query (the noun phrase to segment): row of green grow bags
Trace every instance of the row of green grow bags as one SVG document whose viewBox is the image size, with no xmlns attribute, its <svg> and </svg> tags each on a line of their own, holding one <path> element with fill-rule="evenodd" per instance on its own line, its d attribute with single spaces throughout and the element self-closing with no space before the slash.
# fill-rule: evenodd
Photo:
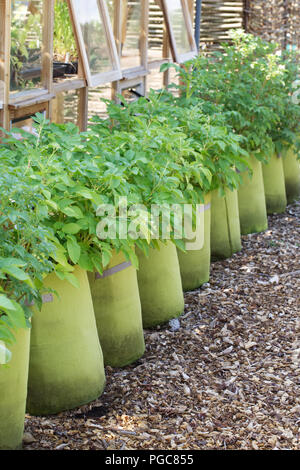
<svg viewBox="0 0 300 470">
<path fill-rule="evenodd" d="M 59 280 L 54 274 L 47 277 L 46 285 L 50 291 L 56 291 L 58 295 L 50 293 L 43 296 L 43 306 L 41 312 L 36 312 L 32 320 L 31 341 L 30 330 L 19 330 L 16 344 L 12 347 L 13 359 L 9 365 L 0 370 L 0 417 L 0 447 L 7 449 L 21 447 L 28 380 L 27 412 L 38 415 L 52 414 L 90 402 L 100 396 L 105 384 L 104 364 L 119 367 L 132 363 L 143 355 L 145 347 L 143 333 L 143 326 L 147 328 L 161 324 L 180 315 L 184 308 L 183 290 L 195 289 L 209 280 L 210 258 L 216 259 L 228 257 L 241 249 L 240 219 L 243 233 L 259 232 L 266 229 L 267 225 L 264 187 L 267 188 L 266 198 L 275 213 L 285 210 L 286 195 L 289 203 L 300 196 L 300 167 L 291 149 L 282 159 L 274 155 L 268 166 L 263 166 L 254 158 L 252 162 L 253 177 L 244 176 L 242 186 L 236 191 L 225 190 L 225 194 L 221 195 L 216 191 L 205 197 L 204 244 L 200 250 L 187 252 L 177 251 L 174 243 L 160 244 L 160 249 L 151 249 L 148 258 L 142 253 L 138 253 L 140 267 L 138 271 L 120 254 L 115 254 L 103 274 L 88 273 L 76 266 L 75 274 L 81 284 L 79 289 L 67 282 Z"/>
</svg>

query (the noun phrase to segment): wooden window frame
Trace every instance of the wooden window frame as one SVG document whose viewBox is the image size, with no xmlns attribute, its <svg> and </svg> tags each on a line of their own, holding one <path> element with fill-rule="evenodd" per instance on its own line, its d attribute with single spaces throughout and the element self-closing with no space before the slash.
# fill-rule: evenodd
<svg viewBox="0 0 300 470">
<path fill-rule="evenodd" d="M 8 130 L 9 124 L 9 114 L 8 110 L 9 90 L 8 84 L 9 82 L 9 78 L 10 66 L 9 62 L 10 52 L 10 4 L 9 0 L 0 0 L 0 126 Z M 0 136 L 2 133 L 0 130 Z"/>
<path fill-rule="evenodd" d="M 149 14 L 149 0 L 140 0 L 141 4 L 141 32 L 142 30 L 140 45 L 140 51 L 141 65 L 126 69 L 122 69 L 122 79 L 134 79 L 138 77 L 146 76 L 148 73 L 148 36 Z M 122 28 L 122 8 L 123 0 L 115 0 L 114 5 L 114 34 L 118 53 L 120 62 L 121 64 L 121 50 Z"/>
<path fill-rule="evenodd" d="M 117 80 L 122 78 L 121 68 L 112 29 L 107 6 L 104 0 L 97 0 L 99 13 L 103 26 L 108 48 L 109 56 L 112 66 L 112 70 L 107 72 L 92 74 L 90 68 L 85 46 L 84 40 L 76 11 L 76 7 L 73 0 L 68 0 L 72 20 L 76 38 L 82 62 L 82 65 L 87 83 L 89 87 L 94 87 Z"/>
<path fill-rule="evenodd" d="M 121 95 L 123 91 L 128 89 L 131 88 L 136 88 L 142 96 L 145 96 L 146 92 L 146 76 L 139 76 L 135 77 L 131 77 L 130 79 L 124 79 L 113 83 L 112 92 L 112 100 L 113 100 L 119 104 L 120 104 L 120 100 L 118 96 L 116 95 Z"/>
<path fill-rule="evenodd" d="M 163 27 L 163 34 L 162 53 L 162 57 L 163 58 L 150 61 L 148 59 L 148 69 L 150 74 L 152 69 L 153 70 L 160 69 L 161 66 L 167 63 L 171 63 L 172 62 L 172 58 L 170 57 L 169 44 L 168 36 L 166 30 L 166 23 L 164 20 Z M 158 7 L 162 10 L 161 0 L 154 0 Z"/>
<path fill-rule="evenodd" d="M 24 107 L 24 108 L 36 102 L 49 101 L 53 98 L 52 91 L 53 56 L 53 26 L 54 4 L 54 0 L 44 0 L 42 9 L 43 13 L 43 20 L 41 64 L 42 69 L 41 74 L 41 88 L 21 91 L 11 95 L 10 90 L 10 75 L 6 77 L 7 82 L 6 85 L 9 89 L 9 106 L 12 110 L 16 106 L 19 108 Z M 6 61 L 10 64 L 10 50 L 7 58 L 6 56 Z M 11 19 L 10 17 L 9 26 L 9 34 L 11 34 Z M 8 0 L 7 4 L 11 10 L 11 0 Z"/>
<path fill-rule="evenodd" d="M 174 61 L 180 64 L 192 59 L 198 55 L 197 47 L 195 41 L 193 31 L 193 27 L 191 17 L 187 0 L 180 0 L 182 8 L 183 16 L 186 27 L 187 35 L 191 50 L 185 53 L 181 54 L 178 52 L 172 26 L 170 19 L 169 11 L 168 7 L 167 0 L 160 0 L 160 2 L 163 12 L 166 24 L 172 55 Z"/>
</svg>

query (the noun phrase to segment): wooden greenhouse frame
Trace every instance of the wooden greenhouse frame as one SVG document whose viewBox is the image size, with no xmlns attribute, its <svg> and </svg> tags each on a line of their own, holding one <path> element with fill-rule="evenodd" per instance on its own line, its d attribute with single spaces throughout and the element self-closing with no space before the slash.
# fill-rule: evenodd
<svg viewBox="0 0 300 470">
<path fill-rule="evenodd" d="M 56 121 L 61 105 L 63 93 L 73 91 L 77 93 L 78 99 L 78 113 L 77 124 L 81 130 L 85 130 L 87 126 L 88 114 L 88 89 L 94 87 L 105 84 L 111 87 L 111 98 L 116 99 L 117 95 L 127 89 L 135 89 L 137 95 L 146 95 L 147 76 L 154 70 L 158 70 L 162 64 L 171 61 L 169 50 L 171 50 L 174 61 L 181 63 L 191 58 L 196 53 L 192 27 L 193 0 L 181 0 L 183 16 L 192 50 L 183 55 L 178 54 L 171 23 L 169 19 L 166 0 L 155 0 L 155 4 L 161 8 L 164 14 L 164 28 L 162 48 L 162 56 L 160 60 L 148 61 L 149 0 L 140 0 L 140 35 L 138 39 L 140 58 L 139 66 L 121 68 L 122 49 L 121 45 L 127 18 L 124 12 L 127 0 L 113 0 L 113 26 L 108 11 L 107 0 L 94 0 L 98 7 L 98 22 L 101 21 L 104 33 L 111 69 L 96 73 L 92 73 L 89 62 L 87 48 L 80 23 L 80 19 L 76 9 L 76 0 L 67 0 L 72 27 L 77 49 L 78 59 L 78 67 L 76 75 L 69 78 L 65 78 L 59 82 L 54 82 L 53 75 L 54 49 L 53 45 L 54 23 L 54 10 L 55 0 L 45 0 L 41 2 L 42 10 L 42 44 L 40 48 L 40 70 L 39 85 L 33 89 L 11 92 L 10 88 L 11 80 L 11 32 L 12 0 L 0 0 L 0 126 L 6 130 L 11 130 L 12 126 L 20 127 L 38 112 L 42 112 L 51 120 Z M 169 84 L 169 71 L 163 74 L 165 87 Z"/>
<path fill-rule="evenodd" d="M 161 0 L 162 7 L 168 32 L 173 59 L 176 63 L 183 63 L 195 57 L 198 53 L 197 48 L 194 37 L 193 29 L 193 25 L 190 12 L 189 7 L 187 0 L 178 0 L 178 6 L 181 5 L 186 34 L 189 47 L 189 50 L 180 53 L 176 38 L 174 25 L 173 25 L 170 13 L 170 3 L 174 2 L 174 0 Z"/>
</svg>

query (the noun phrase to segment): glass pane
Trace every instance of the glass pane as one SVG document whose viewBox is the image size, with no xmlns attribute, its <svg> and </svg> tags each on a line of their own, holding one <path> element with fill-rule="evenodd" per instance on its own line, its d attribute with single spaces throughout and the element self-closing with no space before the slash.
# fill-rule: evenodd
<svg viewBox="0 0 300 470">
<path fill-rule="evenodd" d="M 115 0 L 106 0 L 106 2 L 108 9 L 109 14 L 111 23 L 113 26 L 114 20 L 114 14 Z"/>
<path fill-rule="evenodd" d="M 77 125 L 78 119 L 78 90 L 71 90 L 66 92 L 61 92 L 57 94 L 55 99 L 52 100 L 52 121 L 58 124 L 69 123 L 69 122 L 73 123 Z"/>
<path fill-rule="evenodd" d="M 33 116 L 28 116 L 23 118 L 17 119 L 12 121 L 11 126 L 11 130 L 13 134 L 13 135 L 16 139 L 20 140 L 24 139 L 24 135 L 20 132 L 17 130 L 21 129 L 37 136 L 37 131 L 35 127 L 34 126 Z M 45 116 L 45 111 L 41 110 L 40 112 L 44 114 Z"/>
<path fill-rule="evenodd" d="M 53 75 L 56 82 L 60 81 L 63 78 L 70 78 L 78 73 L 78 55 L 76 43 L 71 22 L 68 5 L 66 0 L 55 0 L 54 13 L 55 11 L 54 20 L 54 37 L 53 42 L 54 52 Z"/>
<path fill-rule="evenodd" d="M 165 0 L 168 8 L 171 26 L 175 40 L 176 44 L 177 51 L 179 55 L 190 51 L 191 49 L 188 38 L 187 30 L 182 7 L 181 0 Z"/>
<path fill-rule="evenodd" d="M 106 85 L 102 85 L 97 87 L 89 89 L 88 94 L 88 117 L 90 121 L 93 116 L 97 115 L 101 117 L 107 117 L 106 107 L 106 103 L 101 100 L 104 99 L 111 100 L 111 87 Z"/>
<path fill-rule="evenodd" d="M 69 122 L 77 125 L 78 119 L 78 105 L 79 101 L 78 90 L 71 90 L 69 91 L 64 93 L 64 118 L 63 122 L 65 123 L 69 123 Z"/>
<path fill-rule="evenodd" d="M 37 88 L 41 87 L 41 80 L 42 62 L 41 58 L 42 48 L 42 14 L 43 2 L 35 0 L 30 1 L 20 0 L 12 0 L 11 4 L 12 10 L 11 41 L 11 72 L 10 89 L 14 92 Z"/>
<path fill-rule="evenodd" d="M 163 73 L 161 73 L 158 71 L 151 71 L 151 72 L 147 77 L 147 94 L 151 89 L 158 90 L 163 89 L 164 85 L 163 80 Z"/>
<path fill-rule="evenodd" d="M 78 54 L 77 47 L 70 17 L 68 5 L 66 0 L 55 0 L 54 31 L 54 37 L 53 44 L 54 50 L 53 73 L 54 82 L 58 83 L 67 79 L 76 77 L 78 73 Z"/>
<path fill-rule="evenodd" d="M 154 0 L 150 0 L 149 4 L 149 8 L 148 45 L 148 62 L 152 62 L 154 61 L 163 59 L 163 41 L 164 21 L 161 9 L 159 5 Z"/>
<path fill-rule="evenodd" d="M 131 0 L 124 0 L 122 4 L 121 43 L 121 69 L 127 69 L 137 67 L 141 65 L 140 50 L 140 40 L 142 32 L 141 27 L 141 3 Z"/>
<path fill-rule="evenodd" d="M 123 89 L 121 93 L 127 103 L 133 102 L 138 100 L 139 96 L 132 92 L 131 90 L 135 91 L 139 94 L 141 94 L 141 90 L 139 86 L 136 86 L 132 87 Z"/>
<path fill-rule="evenodd" d="M 28 117 L 23 119 L 15 121 L 12 124 L 12 129 L 15 130 L 14 135 L 17 138 L 22 138 L 21 133 L 20 135 L 17 131 L 17 129 L 22 129 L 28 132 L 32 133 L 34 132 L 33 125 L 33 121 L 31 117 Z"/>
<path fill-rule="evenodd" d="M 104 28 L 98 7 L 98 4 L 97 0 L 73 0 L 76 16 L 81 28 L 91 73 L 92 75 L 94 74 L 103 73 L 112 70 L 112 66 L 108 51 L 108 48 Z"/>
</svg>

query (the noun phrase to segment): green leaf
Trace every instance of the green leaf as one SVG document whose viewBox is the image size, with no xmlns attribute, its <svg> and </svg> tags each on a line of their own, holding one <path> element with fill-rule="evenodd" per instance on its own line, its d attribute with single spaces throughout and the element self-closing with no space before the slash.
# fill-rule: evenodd
<svg viewBox="0 0 300 470">
<path fill-rule="evenodd" d="M 16 308 L 14 304 L 6 295 L 0 294 L 0 309 L 4 309 L 5 311 L 9 310 L 13 311 L 17 309 Z"/>
<path fill-rule="evenodd" d="M 103 271 L 103 267 L 101 263 L 101 257 L 97 255 L 91 255 L 91 259 L 94 266 L 97 272 L 99 272 L 101 275 Z"/>
<path fill-rule="evenodd" d="M 112 255 L 112 253 L 111 252 L 103 251 L 102 252 L 102 261 L 103 267 L 106 267 L 109 263 L 111 259 Z"/>
<path fill-rule="evenodd" d="M 77 278 L 74 274 L 69 273 L 65 273 L 65 278 L 68 282 L 72 283 L 70 284 L 77 288 L 80 288 L 80 284 Z"/>
<path fill-rule="evenodd" d="M 79 260 L 81 252 L 81 250 L 80 246 L 74 238 L 68 237 L 67 243 L 67 247 L 70 259 L 75 264 L 77 264 Z"/>
<path fill-rule="evenodd" d="M 81 196 L 86 199 L 91 199 L 89 200 L 93 199 L 93 195 L 92 191 L 89 190 L 85 188 L 84 188 L 77 190 L 77 194 Z"/>
<path fill-rule="evenodd" d="M 62 228 L 62 231 L 67 234 L 77 234 L 81 229 L 81 228 L 78 224 L 74 223 L 67 223 L 69 224 L 64 224 Z"/>
<path fill-rule="evenodd" d="M 174 239 L 172 240 L 176 246 L 177 247 L 182 251 L 186 252 L 186 249 L 184 240 L 178 239 Z"/>
<path fill-rule="evenodd" d="M 61 211 L 65 214 L 70 217 L 73 217 L 77 219 L 83 218 L 83 214 L 80 208 L 75 206 L 68 206 L 70 207 L 66 207 Z"/>
<path fill-rule="evenodd" d="M 60 246 L 56 248 L 55 253 L 52 254 L 54 260 L 60 265 L 65 268 L 70 268 L 70 266 L 68 263 L 67 257 L 65 255 L 65 249 L 61 246 Z"/>
<path fill-rule="evenodd" d="M 4 267 L 3 266 L 2 271 L 8 274 L 18 280 L 26 282 L 30 287 L 34 287 L 34 285 L 30 277 L 27 273 L 20 269 L 14 266 L 9 266 L 11 267 Z"/>
<path fill-rule="evenodd" d="M 9 317 L 15 328 L 26 328 L 26 321 L 23 309 L 22 308 L 17 302 L 13 301 L 12 301 L 14 308 L 14 310 L 8 309 L 10 310 L 6 310 L 6 313 L 8 317 Z"/>
<path fill-rule="evenodd" d="M 15 343 L 16 340 L 14 335 L 13 335 L 11 331 L 8 330 L 6 325 L 4 326 L 0 325 L 0 340 L 4 341 L 6 343 L 11 344 Z"/>
<path fill-rule="evenodd" d="M 78 262 L 79 266 L 83 269 L 87 271 L 93 271 L 94 266 L 92 261 L 90 257 L 87 253 L 82 253 Z"/>
</svg>

